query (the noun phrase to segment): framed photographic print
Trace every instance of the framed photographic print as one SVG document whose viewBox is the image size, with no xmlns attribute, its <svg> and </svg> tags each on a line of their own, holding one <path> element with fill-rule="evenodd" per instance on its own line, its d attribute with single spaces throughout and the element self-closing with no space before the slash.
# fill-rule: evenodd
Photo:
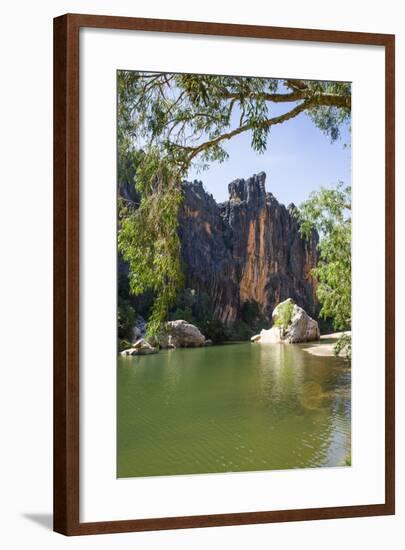
<svg viewBox="0 0 405 550">
<path fill-rule="evenodd" d="M 394 39 L 392 35 L 68 14 L 54 19 L 54 530 L 71 535 L 381 515 L 394 514 Z"/>
</svg>

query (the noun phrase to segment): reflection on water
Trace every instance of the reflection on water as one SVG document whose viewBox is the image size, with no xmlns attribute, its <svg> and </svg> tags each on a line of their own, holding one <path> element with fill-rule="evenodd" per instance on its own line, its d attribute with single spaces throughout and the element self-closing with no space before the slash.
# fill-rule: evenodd
<svg viewBox="0 0 405 550">
<path fill-rule="evenodd" d="M 264 345 L 245 343 L 194 349 L 164 351 L 150 357 L 118 357 L 118 430 L 117 469 L 118 477 L 125 477 L 300 468 L 343 465 L 350 450 L 350 411 L 351 407 L 350 370 L 343 360 L 335 357 L 315 357 L 304 351 L 300 345 Z"/>
</svg>

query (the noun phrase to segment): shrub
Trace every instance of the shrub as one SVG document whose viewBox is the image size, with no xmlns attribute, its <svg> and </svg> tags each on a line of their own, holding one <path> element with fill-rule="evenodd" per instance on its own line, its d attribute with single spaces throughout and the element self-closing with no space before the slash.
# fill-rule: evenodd
<svg viewBox="0 0 405 550">
<path fill-rule="evenodd" d="M 347 334 L 342 334 L 338 340 L 334 347 L 334 352 L 335 356 L 341 355 L 348 360 L 351 361 L 351 335 Z"/>
<path fill-rule="evenodd" d="M 186 307 L 183 309 L 179 307 L 170 315 L 170 320 L 183 320 L 189 323 L 194 324 L 196 322 L 193 315 L 192 311 L 190 307 Z"/>
<path fill-rule="evenodd" d="M 229 340 L 234 341 L 240 341 L 249 340 L 254 333 L 254 331 L 248 324 L 243 321 L 235 321 L 230 327 Z"/>
<path fill-rule="evenodd" d="M 281 329 L 283 333 L 287 329 L 291 322 L 293 314 L 294 308 L 294 304 L 291 299 L 278 306 L 277 314 L 277 318 L 274 324 Z"/>
<path fill-rule="evenodd" d="M 252 331 L 256 332 L 268 326 L 268 320 L 263 314 L 261 310 L 260 306 L 258 302 L 253 300 L 243 302 L 241 309 L 241 319 Z"/>
<path fill-rule="evenodd" d="M 224 323 L 219 320 L 206 320 L 197 322 L 197 326 L 206 338 L 212 340 L 213 343 L 222 343 L 230 339 L 230 332 L 228 327 Z"/>
<path fill-rule="evenodd" d="M 132 332 L 135 321 L 136 315 L 134 308 L 130 304 L 129 302 L 119 297 L 118 300 L 118 337 L 121 339 L 132 340 Z"/>
</svg>

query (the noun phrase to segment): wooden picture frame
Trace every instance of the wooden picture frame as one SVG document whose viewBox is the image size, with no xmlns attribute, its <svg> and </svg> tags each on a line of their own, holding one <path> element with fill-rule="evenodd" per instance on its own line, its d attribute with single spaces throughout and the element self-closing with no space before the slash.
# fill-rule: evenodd
<svg viewBox="0 0 405 550">
<path fill-rule="evenodd" d="M 76 535 L 233 525 L 386 515 L 395 514 L 395 441 L 394 418 L 395 396 L 394 368 L 395 298 L 394 272 L 395 266 L 394 237 L 394 157 L 395 153 L 394 114 L 394 52 L 395 44 L 394 35 L 213 23 L 131 18 L 93 15 L 69 14 L 54 19 L 54 448 L 54 530 L 65 535 Z M 385 304 L 386 322 L 385 345 L 385 503 L 337 507 L 221 514 L 80 523 L 79 477 L 79 351 L 80 343 L 79 324 L 79 235 L 79 31 L 82 27 L 193 34 L 346 44 L 376 45 L 385 47 L 385 131 L 385 195 L 386 199 L 385 214 Z"/>
</svg>

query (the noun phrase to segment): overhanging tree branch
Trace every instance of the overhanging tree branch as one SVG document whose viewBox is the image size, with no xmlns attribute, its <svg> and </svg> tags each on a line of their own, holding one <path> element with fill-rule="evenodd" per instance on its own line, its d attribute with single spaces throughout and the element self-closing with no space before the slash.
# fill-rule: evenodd
<svg viewBox="0 0 405 550">
<path fill-rule="evenodd" d="M 223 141 L 228 140 L 242 133 L 252 129 L 252 124 L 246 124 L 228 132 L 223 134 L 205 142 L 194 148 L 192 147 L 180 147 L 184 150 L 189 151 L 188 162 L 190 162 L 200 153 L 218 144 Z M 295 117 L 302 112 L 311 107 L 313 103 L 311 99 L 298 105 L 291 110 L 282 115 L 271 118 L 262 123 L 264 127 L 270 127 L 284 122 Z"/>
<path fill-rule="evenodd" d="M 330 93 L 320 93 L 316 95 L 312 92 L 305 90 L 299 90 L 289 93 L 274 93 L 270 94 L 262 93 L 253 93 L 248 95 L 249 99 L 263 99 L 263 100 L 275 103 L 282 103 L 311 100 L 314 106 L 333 106 L 350 110 L 351 106 L 351 97 Z M 242 96 L 240 94 L 224 93 L 224 97 L 228 99 L 240 100 Z"/>
</svg>

